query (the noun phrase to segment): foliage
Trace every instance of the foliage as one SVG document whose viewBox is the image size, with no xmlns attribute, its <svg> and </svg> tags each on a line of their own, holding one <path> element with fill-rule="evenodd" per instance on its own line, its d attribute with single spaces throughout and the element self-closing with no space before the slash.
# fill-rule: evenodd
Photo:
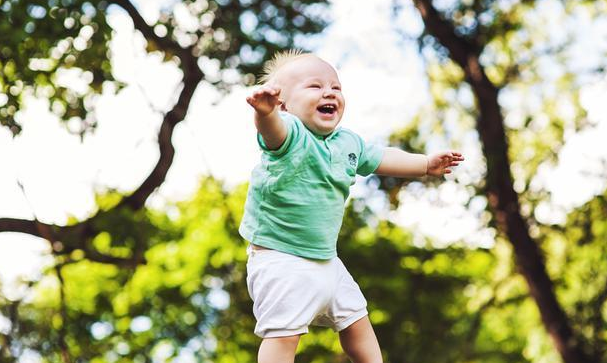
<svg viewBox="0 0 607 363">
<path fill-rule="evenodd" d="M 600 362 L 607 361 L 607 243 L 607 218 L 607 193 L 596 197 L 570 214 L 564 226 L 542 226 L 542 241 L 548 256 L 548 268 L 557 281 L 558 292 L 561 300 L 565 304 L 574 325 L 581 334 L 587 349 L 591 354 L 593 361 Z"/>
<path fill-rule="evenodd" d="M 146 210 L 155 241 L 145 254 L 147 263 L 132 270 L 80 260 L 73 254 L 70 263 L 52 269 L 35 285 L 31 296 L 18 305 L 19 324 L 10 335 L 0 334 L 2 338 L 20 342 L 16 349 L 37 351 L 49 362 L 61 362 L 65 353 L 82 361 L 149 361 L 154 357 L 193 356 L 199 362 L 254 362 L 260 339 L 253 335 L 254 320 L 245 282 L 246 264 L 245 244 L 237 234 L 237 226 L 243 210 L 246 185 L 228 192 L 216 180 L 204 179 L 194 199 L 167 208 L 167 214 Z M 375 217 L 359 203 L 352 203 L 347 210 L 339 242 L 339 254 L 361 287 L 368 301 L 370 314 L 387 362 L 540 362 L 554 356 L 554 350 L 540 323 L 536 307 L 527 295 L 525 283 L 516 273 L 509 244 L 500 239 L 492 250 L 474 249 L 456 245 L 440 249 L 413 246 L 411 233 Z M 587 343 L 597 351 L 597 362 L 604 360 L 605 310 L 594 307 L 605 306 L 605 236 L 604 219 L 607 196 L 600 196 L 570 215 L 567 227 L 559 231 L 548 225 L 543 244 L 548 256 L 550 271 L 557 279 L 561 300 L 579 327 L 588 332 Z M 313 327 L 310 334 L 303 337 L 297 359 L 310 362 L 347 361 L 338 343 L 337 335 L 330 330 Z M 3 302 L 1 314 L 9 317 L 10 302 Z"/>
<path fill-rule="evenodd" d="M 220 339 L 224 331 L 216 326 L 218 312 L 227 301 L 223 300 L 226 296 L 222 285 L 240 276 L 232 276 L 232 265 L 243 264 L 246 256 L 240 240 L 234 238 L 233 215 L 244 200 L 242 195 L 226 196 L 216 181 L 204 180 L 199 193 L 192 201 L 174 207 L 179 216 L 175 220 L 153 211 L 146 211 L 155 241 L 145 252 L 146 264 L 129 270 L 79 259 L 74 252 L 68 262 L 50 270 L 34 287 L 29 302 L 19 305 L 19 325 L 13 328 L 11 339 L 20 343 L 12 346 L 17 357 L 27 349 L 38 352 L 48 362 L 63 361 L 63 356 L 78 357 L 77 361 L 104 362 L 150 361 L 153 357 L 165 359 L 179 355 L 196 354 L 202 362 L 211 354 L 216 338 L 211 332 L 215 328 Z M 114 225 L 108 224 L 108 233 L 98 236 L 97 241 L 112 237 Z"/>
<path fill-rule="evenodd" d="M 111 34 L 111 29 L 107 23 L 105 13 L 108 3 L 103 1 L 95 5 L 87 1 L 65 1 L 61 3 L 55 0 L 21 1 L 8 0 L 1 3 L 0 11 L 0 90 L 3 101 L 0 107 L 0 118 L 4 126 L 10 127 L 14 134 L 19 132 L 20 126 L 15 117 L 22 106 L 26 95 L 31 94 L 50 99 L 53 111 L 66 120 L 75 117 L 86 118 L 87 109 L 91 108 L 91 99 L 70 89 L 57 78 L 68 69 L 77 69 L 80 78 L 88 84 L 90 89 L 87 93 L 99 93 L 104 81 L 114 81 L 108 56 L 108 44 Z"/>
<path fill-rule="evenodd" d="M 512 256 L 505 250 L 499 260 L 488 250 L 471 250 L 457 246 L 436 250 L 412 246 L 411 234 L 385 221 L 380 221 L 377 227 L 369 227 L 369 210 L 356 211 L 353 203 L 347 210 L 338 244 L 339 254 L 364 292 L 369 304 L 370 318 L 375 328 L 387 362 L 528 362 L 521 354 L 526 344 L 524 330 L 536 326 L 538 317 L 524 292 L 524 283 L 513 275 L 508 261 Z M 216 355 L 219 362 L 230 362 L 235 349 L 245 347 L 254 355 L 255 347 L 250 340 L 254 323 L 246 287 L 242 282 L 225 285 L 232 296 L 230 308 L 220 314 L 219 327 L 233 327 L 233 334 L 218 344 Z M 328 329 L 311 327 L 311 333 L 302 338 L 297 359 L 306 362 L 347 362 L 346 358 L 339 345 L 337 335 Z M 502 341 L 502 345 L 497 346 L 495 341 Z"/>
<path fill-rule="evenodd" d="M 146 264 L 129 270 L 79 259 L 73 253 L 71 262 L 48 271 L 44 278 L 35 284 L 30 298 L 18 306 L 19 324 L 9 337 L 20 344 L 13 349 L 37 351 L 47 362 L 61 362 L 63 355 L 78 357 L 79 361 L 106 362 L 149 361 L 153 358 L 192 355 L 199 361 L 234 362 L 254 362 L 259 341 L 253 334 L 252 304 L 245 285 L 245 244 L 237 234 L 237 226 L 243 210 L 246 185 L 227 193 L 219 182 L 205 178 L 195 198 L 169 208 L 169 215 L 146 210 L 155 242 L 145 252 Z M 382 220 L 374 229 L 367 224 L 368 210 L 357 211 L 351 206 L 347 211 L 339 243 L 341 257 L 362 288 L 369 302 L 370 316 L 382 344 L 387 361 L 462 362 L 480 359 L 485 362 L 525 362 L 521 355 L 526 340 L 519 330 L 538 318 L 532 313 L 523 316 L 517 306 L 527 299 L 521 292 L 521 283 L 506 273 L 499 289 L 501 296 L 496 297 L 495 279 L 504 274 L 503 267 L 489 251 L 456 247 L 434 250 L 412 246 L 410 233 Z M 346 361 L 335 334 L 329 330 L 312 327 L 312 333 L 303 338 L 298 359 L 311 362 Z M 497 338 L 508 342 L 508 348 L 494 346 Z M 427 356 L 429 351 L 436 352 L 438 356 Z M 108 225 L 108 235 L 112 235 L 112 225 Z M 507 261 L 511 256 L 505 253 L 502 258 Z M 98 239 L 110 238 L 101 234 Z M 2 314 L 8 315 L 5 305 Z"/>
<path fill-rule="evenodd" d="M 96 124 L 94 108 L 96 98 L 103 90 L 103 86 L 113 83 L 118 90 L 125 85 L 115 79 L 112 71 L 110 45 L 113 30 L 108 22 L 108 15 L 125 1 L 51 0 L 6 0 L 0 3 L 0 122 L 17 134 L 21 128 L 17 115 L 24 106 L 28 95 L 49 99 L 52 112 L 65 121 L 77 121 L 80 135 L 93 131 Z M 223 90 L 235 83 L 253 84 L 262 64 L 277 50 L 292 46 L 296 38 L 320 31 L 328 19 L 322 15 L 323 0 L 313 0 L 272 2 L 257 0 L 186 0 L 171 7 L 164 7 L 156 23 L 151 25 L 161 41 L 173 41 L 206 65 L 206 80 Z M 166 61 L 180 63 L 178 50 L 148 39 L 147 52 L 161 52 Z M 69 74 L 85 84 L 85 89 L 76 89 L 65 82 Z M 176 16 L 176 12 L 187 15 L 197 26 L 185 26 Z"/>
</svg>

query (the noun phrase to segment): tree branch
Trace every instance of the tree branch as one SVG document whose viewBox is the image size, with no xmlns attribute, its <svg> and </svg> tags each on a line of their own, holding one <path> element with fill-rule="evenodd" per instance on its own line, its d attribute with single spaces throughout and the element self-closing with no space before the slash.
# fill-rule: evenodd
<svg viewBox="0 0 607 363">
<path fill-rule="evenodd" d="M 13 347 L 13 341 L 18 341 L 18 336 L 20 328 L 19 313 L 19 305 L 21 304 L 21 300 L 17 300 L 10 303 L 8 308 L 9 312 L 8 316 L 11 323 L 11 328 L 8 334 L 7 338 L 8 342 L 9 354 L 15 357 L 19 356 L 20 351 L 19 351 L 21 347 L 18 348 L 17 354 L 10 354 L 12 353 L 10 348 Z"/>
<path fill-rule="evenodd" d="M 11 218 L 0 218 L 0 232 L 15 232 L 29 234 L 38 237 L 42 237 L 36 225 L 36 221 Z M 50 224 L 45 226 L 52 227 Z"/>
<path fill-rule="evenodd" d="M 602 290 L 598 293 L 592 304 L 594 312 L 593 316 L 590 318 L 593 327 L 595 340 L 592 341 L 593 353 L 594 359 L 598 361 L 604 355 L 605 349 L 605 342 L 600 337 L 600 332 L 605 331 L 605 322 L 603 318 L 603 307 L 607 301 L 607 283 Z"/>
<path fill-rule="evenodd" d="M 198 66 L 197 59 L 192 52 L 192 48 L 183 48 L 169 38 L 157 36 L 129 0 L 110 0 L 110 2 L 121 7 L 126 11 L 133 21 L 135 28 L 143 34 L 146 40 L 155 42 L 164 51 L 174 53 L 180 60 L 179 65 L 183 73 L 183 86 L 177 102 L 169 112 L 164 116 L 158 136 L 159 150 L 160 157 L 156 165 L 142 184 L 130 195 L 124 198 L 112 210 L 126 207 L 134 211 L 143 208 L 146 200 L 164 181 L 174 158 L 175 149 L 172 143 L 172 137 L 175 126 L 185 118 L 193 95 L 199 83 L 205 76 Z M 89 244 L 90 240 L 100 232 L 95 226 L 95 222 L 100 216 L 99 212 L 88 219 L 71 226 L 60 226 L 45 224 L 37 221 L 8 218 L 0 218 L 0 232 L 20 232 L 47 239 L 53 247 L 53 251 L 58 254 L 64 253 L 78 249 L 85 251 L 87 258 L 97 262 L 113 264 L 123 266 L 132 266 L 144 262 L 141 251 L 134 251 L 132 258 L 126 259 L 102 254 Z M 65 245 L 66 243 L 78 245 Z"/>
<path fill-rule="evenodd" d="M 177 54 L 182 58 L 185 49 L 180 46 L 169 38 L 165 37 L 161 37 L 156 34 L 152 26 L 148 25 L 136 8 L 129 0 L 111 0 L 108 2 L 119 6 L 125 10 L 133 21 L 135 28 L 141 32 L 147 41 L 155 42 L 159 48 Z"/>
<path fill-rule="evenodd" d="M 159 160 L 150 174 L 138 189 L 129 196 L 123 199 L 117 207 L 125 205 L 134 210 L 142 208 L 149 195 L 159 186 L 163 183 L 174 158 L 175 150 L 171 141 L 174 127 L 185 118 L 193 94 L 204 75 L 198 66 L 196 57 L 194 57 L 191 48 L 183 48 L 169 38 L 156 36 L 152 27 L 148 25 L 130 1 L 126 0 L 112 0 L 111 2 L 122 7 L 132 19 L 136 29 L 140 31 L 148 41 L 155 41 L 163 50 L 174 52 L 180 59 L 180 67 L 183 72 L 183 88 L 177 102 L 171 111 L 166 114 L 163 120 L 158 137 L 160 156 Z"/>
<path fill-rule="evenodd" d="M 58 331 L 58 344 L 61 350 L 61 354 L 62 358 L 65 363 L 70 363 L 72 360 L 70 356 L 69 349 L 66 340 L 66 327 L 68 323 L 68 319 L 67 308 L 65 300 L 65 283 L 62 275 L 61 274 L 61 266 L 56 265 L 55 270 L 56 274 L 59 281 L 59 295 L 60 300 L 59 313 L 61 317 L 62 322 L 60 327 Z"/>
<path fill-rule="evenodd" d="M 160 157 L 156 165 L 150 174 L 138 189 L 129 196 L 123 199 L 119 205 L 126 205 L 133 210 L 137 210 L 142 208 L 149 195 L 159 186 L 164 182 L 169 169 L 172 164 L 175 152 L 172 142 L 172 136 L 175 126 L 184 119 L 187 113 L 192 96 L 203 77 L 203 73 L 198 66 L 196 60 L 192 55 L 182 61 L 181 67 L 184 73 L 183 82 L 184 86 L 179 97 L 178 101 L 171 111 L 166 114 L 161 125 L 158 137 Z"/>
</svg>

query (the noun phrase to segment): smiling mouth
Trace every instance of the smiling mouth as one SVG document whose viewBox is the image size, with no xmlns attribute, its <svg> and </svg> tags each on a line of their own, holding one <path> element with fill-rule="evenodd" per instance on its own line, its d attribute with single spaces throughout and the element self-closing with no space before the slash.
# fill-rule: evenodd
<svg viewBox="0 0 607 363">
<path fill-rule="evenodd" d="M 337 106 L 332 104 L 325 104 L 327 105 L 322 105 L 317 108 L 317 109 L 320 113 L 328 115 L 332 115 L 336 113 L 337 111 Z"/>
</svg>

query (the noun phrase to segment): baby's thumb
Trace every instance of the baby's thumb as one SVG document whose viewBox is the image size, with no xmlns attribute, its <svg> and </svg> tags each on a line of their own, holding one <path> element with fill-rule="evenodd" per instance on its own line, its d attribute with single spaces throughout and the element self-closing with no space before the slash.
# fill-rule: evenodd
<svg viewBox="0 0 607 363">
<path fill-rule="evenodd" d="M 247 103 L 252 107 L 256 109 L 258 108 L 259 102 L 256 98 L 250 96 L 246 98 Z"/>
</svg>

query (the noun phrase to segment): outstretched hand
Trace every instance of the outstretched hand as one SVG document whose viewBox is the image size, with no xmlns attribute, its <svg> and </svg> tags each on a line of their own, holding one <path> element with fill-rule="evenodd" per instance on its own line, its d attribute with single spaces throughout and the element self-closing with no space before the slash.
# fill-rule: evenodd
<svg viewBox="0 0 607 363">
<path fill-rule="evenodd" d="M 464 158 L 461 153 L 453 151 L 443 151 L 428 156 L 427 175 L 437 176 L 441 176 L 452 172 L 451 167 L 457 166 Z"/>
<path fill-rule="evenodd" d="M 279 97 L 281 90 L 280 88 L 266 85 L 257 90 L 250 96 L 245 99 L 256 111 L 260 116 L 264 116 L 269 114 L 275 110 L 277 106 L 281 105 L 282 102 Z"/>
</svg>

